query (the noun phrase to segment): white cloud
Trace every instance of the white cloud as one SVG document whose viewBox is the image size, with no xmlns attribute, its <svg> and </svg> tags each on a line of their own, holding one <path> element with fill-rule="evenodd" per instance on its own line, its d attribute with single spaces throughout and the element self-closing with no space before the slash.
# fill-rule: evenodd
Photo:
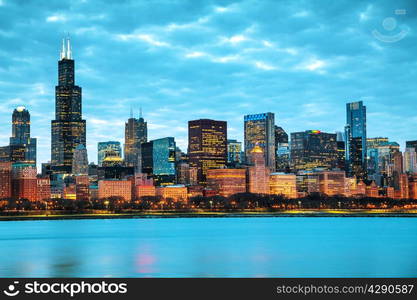
<svg viewBox="0 0 417 300">
<path fill-rule="evenodd" d="M 361 22 L 366 21 L 370 18 L 371 10 L 372 12 L 373 7 L 372 5 L 368 5 L 365 11 L 364 11 L 360 13 L 359 14 L 359 19 Z"/>
<path fill-rule="evenodd" d="M 325 71 L 323 70 L 326 66 L 327 65 L 325 61 L 324 60 L 316 59 L 310 59 L 300 64 L 295 67 L 295 70 L 301 70 L 315 72 L 322 74 Z"/>
<path fill-rule="evenodd" d="M 229 9 L 226 7 L 222 7 L 216 6 L 214 10 L 219 13 L 223 13 L 228 11 Z"/>
<path fill-rule="evenodd" d="M 208 55 L 206 53 L 197 51 L 192 52 L 188 53 L 184 56 L 186 57 L 189 58 L 195 58 L 204 56 Z"/>
<path fill-rule="evenodd" d="M 236 61 L 239 57 L 238 55 L 230 55 L 228 56 L 216 57 L 212 59 L 213 62 L 222 63 L 227 63 L 232 61 Z"/>
<path fill-rule="evenodd" d="M 255 67 L 262 70 L 268 70 L 266 71 L 274 70 L 277 68 L 266 63 L 261 61 L 256 61 L 255 63 Z"/>
<path fill-rule="evenodd" d="M 60 14 L 56 14 L 58 15 L 52 15 L 46 18 L 46 22 L 65 22 L 67 19 L 64 15 Z"/>
<path fill-rule="evenodd" d="M 119 34 L 115 37 L 123 41 L 138 40 L 145 42 L 153 46 L 160 47 L 168 47 L 171 45 L 170 44 L 159 40 L 152 35 L 150 34 Z"/>
<path fill-rule="evenodd" d="M 315 71 L 316 70 L 324 67 L 325 65 L 324 61 L 320 60 L 316 60 L 306 65 L 306 69 L 311 71 Z"/>
<path fill-rule="evenodd" d="M 248 38 L 246 36 L 242 35 L 234 35 L 229 38 L 225 38 L 225 37 L 221 40 L 226 43 L 230 43 L 235 45 L 248 40 Z"/>
<path fill-rule="evenodd" d="M 272 43 L 266 40 L 263 40 L 262 43 L 265 47 L 271 47 L 274 45 Z"/>
</svg>

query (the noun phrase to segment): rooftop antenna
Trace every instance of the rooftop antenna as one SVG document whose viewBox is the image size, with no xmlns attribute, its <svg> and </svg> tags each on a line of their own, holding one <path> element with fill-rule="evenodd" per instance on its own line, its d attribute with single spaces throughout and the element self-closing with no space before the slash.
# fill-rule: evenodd
<svg viewBox="0 0 417 300">
<path fill-rule="evenodd" d="M 72 59 L 72 52 L 71 48 L 70 41 L 69 33 L 67 33 L 67 53 L 66 58 L 68 59 Z"/>
<path fill-rule="evenodd" d="M 63 57 L 64 59 L 66 55 L 65 42 L 65 38 L 63 38 L 62 41 L 62 48 L 60 54 L 60 58 L 62 61 Z"/>
<path fill-rule="evenodd" d="M 142 118 L 142 108 L 140 105 L 140 108 L 139 117 Z"/>
<path fill-rule="evenodd" d="M 130 117 L 132 120 L 133 116 L 133 109 L 131 105 L 130 107 Z"/>
</svg>

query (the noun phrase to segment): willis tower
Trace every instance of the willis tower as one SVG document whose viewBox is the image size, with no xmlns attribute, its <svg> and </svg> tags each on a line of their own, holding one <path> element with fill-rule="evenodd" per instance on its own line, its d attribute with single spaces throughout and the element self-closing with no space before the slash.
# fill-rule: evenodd
<svg viewBox="0 0 417 300">
<path fill-rule="evenodd" d="M 72 174 L 73 153 L 76 147 L 81 144 L 86 146 L 86 121 L 82 119 L 82 90 L 80 86 L 75 85 L 74 72 L 74 61 L 72 58 L 72 52 L 69 37 L 63 40 L 62 48 L 58 65 L 58 84 L 55 89 L 56 96 L 55 113 L 55 120 L 52 120 L 51 125 L 52 140 L 51 141 L 51 159 L 52 169 L 54 173 L 59 173 Z"/>
</svg>

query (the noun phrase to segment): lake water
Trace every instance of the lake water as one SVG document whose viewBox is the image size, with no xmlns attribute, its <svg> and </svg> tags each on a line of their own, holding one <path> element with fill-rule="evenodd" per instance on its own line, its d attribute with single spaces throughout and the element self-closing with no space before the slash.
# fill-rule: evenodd
<svg viewBox="0 0 417 300">
<path fill-rule="evenodd" d="M 417 277 L 417 218 L 348 218 L 338 217 L 330 218 L 308 217 L 255 217 L 251 218 L 176 218 L 142 219 L 74 220 L 22 221 L 0 222 L 0 277 Z"/>
</svg>

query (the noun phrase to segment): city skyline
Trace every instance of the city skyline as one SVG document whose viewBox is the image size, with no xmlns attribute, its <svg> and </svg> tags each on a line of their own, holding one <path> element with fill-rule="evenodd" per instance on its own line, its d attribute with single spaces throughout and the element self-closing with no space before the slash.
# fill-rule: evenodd
<svg viewBox="0 0 417 300">
<path fill-rule="evenodd" d="M 275 124 L 284 128 L 287 133 L 316 129 L 331 133 L 344 130 L 345 103 L 363 100 L 368 109 L 367 129 L 369 137 L 385 136 L 401 145 L 402 151 L 406 140 L 414 140 L 415 108 L 411 105 L 415 95 L 412 89 L 415 78 L 411 64 L 415 37 L 411 31 L 403 40 L 393 43 L 386 43 L 375 38 L 371 32 L 375 29 L 382 29 L 382 21 L 387 17 L 394 16 L 400 26 L 411 27 L 414 21 L 411 2 L 401 2 L 395 7 L 387 3 L 371 5 L 349 3 L 345 12 L 336 14 L 350 18 L 344 21 L 335 21 L 336 15 L 327 20 L 329 12 L 318 13 L 312 4 L 305 5 L 300 11 L 300 2 L 287 8 L 282 23 L 295 30 L 292 38 L 267 12 L 270 7 L 276 14 L 283 8 L 278 4 L 267 2 L 254 11 L 252 1 L 246 1 L 220 6 L 215 4 L 199 5 L 192 14 L 187 11 L 190 7 L 176 7 L 180 13 L 175 16 L 157 17 L 158 21 L 147 19 L 138 24 L 129 19 L 118 27 L 113 22 L 120 19 L 121 10 L 113 13 L 88 10 L 90 4 L 75 2 L 69 6 L 56 3 L 42 12 L 29 2 L 20 6 L 9 1 L 1 1 L 1 13 L 13 10 L 22 11 L 22 16 L 14 13 L 13 25 L 11 19 L 3 18 L 8 26 L 1 33 L 1 55 L 8 58 L 0 68 L 0 120 L 0 145 L 6 145 L 11 135 L 11 113 L 17 106 L 24 105 L 31 113 L 31 136 L 38 139 L 38 165 L 50 159 L 50 120 L 54 119 L 54 90 L 57 75 L 56 64 L 59 58 L 60 42 L 64 32 L 70 32 L 76 66 L 76 81 L 83 89 L 83 118 L 87 120 L 87 144 L 89 160 L 97 163 L 97 142 L 115 140 L 124 143 L 124 124 L 129 117 L 130 107 L 134 108 L 136 118 L 142 105 L 149 128 L 149 140 L 172 136 L 183 151 L 187 150 L 187 121 L 204 118 L 228 121 L 228 138 L 243 142 L 243 116 L 270 111 L 275 113 Z M 29 27 L 29 22 L 23 18 L 29 10 L 33 13 L 30 19 L 38 25 L 38 29 L 19 34 L 16 24 Z M 344 41 L 344 48 L 320 46 L 325 35 L 335 42 Z M 393 13 L 399 7 L 407 10 L 406 16 L 398 16 Z M 140 14 L 147 12 L 147 6 L 143 3 Z M 334 30 L 328 29 L 332 22 L 338 22 Z M 165 10 L 155 9 L 158 16 L 164 14 Z M 262 20 L 253 11 L 260 13 L 267 17 Z M 194 36 L 200 32 L 207 33 L 206 37 Z M 310 31 L 308 40 L 302 32 L 306 30 Z M 120 9 L 139 9 L 128 5 Z M 272 27 L 280 30 L 276 33 L 270 31 Z M 242 21 L 243 10 L 248 17 Z M 354 52 L 346 52 L 359 45 Z M 180 73 L 191 74 L 181 78 Z M 296 40 L 302 38 L 304 45 Z"/>
</svg>

